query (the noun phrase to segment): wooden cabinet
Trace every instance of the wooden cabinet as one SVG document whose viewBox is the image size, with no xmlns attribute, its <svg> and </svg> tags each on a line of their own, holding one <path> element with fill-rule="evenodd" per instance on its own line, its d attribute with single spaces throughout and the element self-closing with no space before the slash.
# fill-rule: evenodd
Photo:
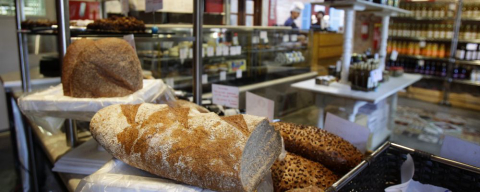
<svg viewBox="0 0 480 192">
<path fill-rule="evenodd" d="M 313 42 L 311 56 L 311 67 L 312 71 L 316 71 L 320 75 L 324 75 L 328 74 L 328 65 L 335 65 L 340 58 L 342 54 L 343 50 L 343 34 L 336 33 L 318 32 L 313 32 L 312 34 L 313 38 Z"/>
</svg>

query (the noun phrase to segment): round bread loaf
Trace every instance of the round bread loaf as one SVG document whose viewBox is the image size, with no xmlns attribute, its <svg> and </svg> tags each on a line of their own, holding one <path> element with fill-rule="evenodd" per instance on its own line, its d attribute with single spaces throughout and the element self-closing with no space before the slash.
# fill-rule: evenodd
<svg viewBox="0 0 480 192">
<path fill-rule="evenodd" d="M 87 98 L 110 97 L 122 97 L 133 93 L 143 87 L 142 72 L 140 62 L 133 48 L 125 40 L 114 38 L 106 38 L 95 41 L 92 45 L 87 47 L 79 54 L 70 77 L 70 90 L 73 97 Z"/>
<path fill-rule="evenodd" d="M 63 91 L 65 96 L 72 96 L 71 93 L 70 89 L 71 75 L 73 71 L 75 64 L 76 66 L 78 56 L 84 49 L 90 47 L 94 44 L 94 40 L 85 39 L 81 39 L 73 42 L 67 49 L 67 51 L 65 56 L 63 60 L 62 70 L 62 74 L 61 76 Z"/>
</svg>

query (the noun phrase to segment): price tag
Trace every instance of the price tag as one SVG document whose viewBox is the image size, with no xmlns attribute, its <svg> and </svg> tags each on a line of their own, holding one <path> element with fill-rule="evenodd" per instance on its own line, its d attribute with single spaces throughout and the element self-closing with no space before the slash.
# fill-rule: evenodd
<svg viewBox="0 0 480 192">
<path fill-rule="evenodd" d="M 163 0 L 145 0 L 145 12 L 153 12 L 155 11 L 163 8 Z"/>
<path fill-rule="evenodd" d="M 450 5 L 449 3 L 449 8 L 451 11 L 455 11 L 456 9 L 456 4 L 455 3 L 451 3 Z"/>
<path fill-rule="evenodd" d="M 187 58 L 188 56 L 188 49 L 186 48 L 181 48 L 179 51 L 179 56 L 181 60 L 182 58 L 182 60 Z"/>
<path fill-rule="evenodd" d="M 230 55 L 237 55 L 236 49 L 237 50 L 236 46 L 230 46 Z"/>
<path fill-rule="evenodd" d="M 223 52 L 222 50 L 224 56 L 226 56 L 230 55 L 229 51 L 229 47 L 227 46 L 223 46 L 222 48 Z"/>
<path fill-rule="evenodd" d="M 448 135 L 446 135 L 443 142 L 441 149 L 440 156 L 443 157 L 450 159 L 468 164 L 475 166 L 480 167 L 480 161 L 478 161 L 480 158 L 480 146 Z"/>
<path fill-rule="evenodd" d="M 264 117 L 267 117 L 269 121 L 272 121 L 274 117 L 274 101 L 268 99 L 249 92 L 247 92 L 246 95 L 246 101 L 245 99 L 246 105 L 246 114 Z"/>
<path fill-rule="evenodd" d="M 338 136 L 348 141 L 363 153 L 366 151 L 366 145 L 371 131 L 367 128 L 334 115 L 330 113 L 327 113 L 325 123 L 325 130 Z"/>
<path fill-rule="evenodd" d="M 121 0 L 121 5 L 122 13 L 126 16 L 128 16 L 129 8 L 129 1 L 127 0 Z"/>
<path fill-rule="evenodd" d="M 476 51 L 477 49 L 478 44 L 470 43 L 469 42 L 466 46 L 466 49 L 470 51 Z"/>
<path fill-rule="evenodd" d="M 218 56 L 222 56 L 223 52 L 223 50 L 221 46 L 217 46 L 216 49 L 216 54 L 214 55 Z"/>
<path fill-rule="evenodd" d="M 283 35 L 283 42 L 289 42 L 289 35 Z"/>
<path fill-rule="evenodd" d="M 135 51 L 136 53 L 136 48 L 135 44 L 134 35 L 132 34 L 127 35 L 123 36 L 124 40 L 128 42 L 132 47 Z"/>
<path fill-rule="evenodd" d="M 422 48 L 426 46 L 426 42 L 424 41 L 420 41 L 419 43 L 419 47 Z"/>
<path fill-rule="evenodd" d="M 374 70 L 373 70 L 369 73 L 371 73 L 370 76 L 372 77 L 373 81 L 377 81 L 375 82 L 381 81 L 383 77 L 381 76 L 383 75 L 381 70 L 380 69 L 376 69 Z"/>
<path fill-rule="evenodd" d="M 395 50 L 393 50 L 390 56 L 390 58 L 392 61 L 396 61 L 398 56 L 398 52 Z"/>
<path fill-rule="evenodd" d="M 424 60 L 418 60 L 418 65 L 423 67 L 424 65 Z"/>
<path fill-rule="evenodd" d="M 297 40 L 297 35 L 296 34 L 292 34 L 290 37 L 290 38 L 292 42 L 296 42 Z"/>
<path fill-rule="evenodd" d="M 258 44 L 259 42 L 259 37 L 257 36 L 253 36 L 252 39 L 252 43 L 254 44 Z"/>
<path fill-rule="evenodd" d="M 226 71 L 221 71 L 220 74 L 220 81 L 225 81 L 227 76 L 227 75 Z"/>
<path fill-rule="evenodd" d="M 234 108 L 238 108 L 239 98 L 239 88 L 237 87 L 221 85 L 216 84 L 212 84 L 212 102 L 215 104 L 221 105 Z"/>
<path fill-rule="evenodd" d="M 193 58 L 193 50 L 191 47 L 189 50 L 189 58 Z"/>
<path fill-rule="evenodd" d="M 202 84 L 208 84 L 208 75 L 207 74 L 203 74 L 202 77 Z"/>
<path fill-rule="evenodd" d="M 268 34 L 267 31 L 260 31 L 260 37 L 261 39 L 265 39 L 268 38 Z"/>
<path fill-rule="evenodd" d="M 172 78 L 166 78 L 165 80 L 167 85 L 171 87 L 172 88 L 174 88 L 174 79 Z"/>
<path fill-rule="evenodd" d="M 207 46 L 207 56 L 210 57 L 214 56 L 214 47 L 209 46 L 208 48 Z"/>
<path fill-rule="evenodd" d="M 239 68 L 236 72 L 236 78 L 242 78 L 242 70 L 240 69 Z"/>
</svg>

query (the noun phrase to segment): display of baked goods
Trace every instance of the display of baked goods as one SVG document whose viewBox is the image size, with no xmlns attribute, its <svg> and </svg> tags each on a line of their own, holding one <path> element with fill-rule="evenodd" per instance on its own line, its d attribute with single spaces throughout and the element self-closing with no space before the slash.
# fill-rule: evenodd
<svg viewBox="0 0 480 192">
<path fill-rule="evenodd" d="M 39 27 L 51 27 L 52 25 L 56 25 L 56 21 L 51 21 L 47 19 L 32 20 L 27 19 L 27 20 L 21 22 L 21 28 L 24 29 L 33 29 Z"/>
<path fill-rule="evenodd" d="M 94 22 L 87 25 L 87 29 L 92 30 L 105 32 L 126 33 L 124 32 L 135 33 L 144 33 L 145 31 L 145 26 L 144 22 L 133 17 L 127 17 L 113 16 L 108 18 L 104 19 L 95 20 Z"/>
<path fill-rule="evenodd" d="M 289 152 L 294 153 L 306 158 L 320 163 L 333 171 L 343 174 L 349 171 L 357 165 L 363 160 L 363 155 L 357 148 L 347 141 L 338 136 L 337 136 L 326 131 L 313 126 L 298 125 L 291 123 L 277 122 L 272 124 L 276 130 L 279 130 L 285 143 L 285 149 Z"/>
<path fill-rule="evenodd" d="M 312 161 L 298 155 L 291 153 L 287 153 L 286 157 L 282 160 L 277 160 L 271 168 L 274 187 L 274 192 L 283 192 L 291 189 L 304 188 L 312 186 L 312 185 L 324 190 L 330 186 L 340 178 L 320 163 Z"/>
<path fill-rule="evenodd" d="M 86 98 L 113 97 L 120 97 L 132 94 L 143 87 L 143 80 L 140 62 L 133 48 L 124 39 L 110 38 L 105 38 L 95 41 L 85 39 L 81 39 L 74 42 L 67 48 L 67 52 L 64 58 L 62 70 L 62 82 L 64 95 L 73 97 Z"/>
<path fill-rule="evenodd" d="M 286 191 L 289 192 L 323 192 L 325 191 L 315 186 L 308 186 L 310 187 L 300 188 L 293 189 Z"/>
<path fill-rule="evenodd" d="M 174 108 L 164 105 L 148 104 L 144 103 L 135 105 L 114 105 L 104 108 L 97 112 L 91 121 L 90 128 L 93 137 L 113 156 L 132 166 L 149 172 L 165 178 L 200 187 L 218 191 L 253 191 L 267 173 L 281 152 L 281 136 L 268 122 L 266 118 L 247 115 L 240 115 L 222 118 L 213 113 L 201 113 L 190 108 Z"/>
</svg>

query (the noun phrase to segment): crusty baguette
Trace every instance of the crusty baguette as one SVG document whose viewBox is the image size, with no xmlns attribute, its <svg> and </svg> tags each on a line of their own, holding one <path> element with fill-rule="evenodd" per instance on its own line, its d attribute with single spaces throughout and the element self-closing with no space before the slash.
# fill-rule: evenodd
<svg viewBox="0 0 480 192">
<path fill-rule="evenodd" d="M 63 90 L 65 96 L 71 96 L 70 84 L 71 80 L 71 76 L 73 72 L 73 70 L 77 62 L 78 55 L 86 48 L 93 46 L 94 41 L 93 40 L 85 39 L 80 39 L 75 41 L 70 45 L 68 46 L 67 51 L 63 59 L 62 70 L 61 78 Z"/>
<path fill-rule="evenodd" d="M 110 97 L 120 97 L 132 94 L 143 87 L 143 77 L 140 62 L 133 48 L 123 39 L 111 38 L 106 38 L 95 41 L 92 46 L 85 49 L 79 54 L 71 76 L 70 90 L 73 97 L 87 98 Z"/>
<path fill-rule="evenodd" d="M 246 117 L 243 129 L 248 131 L 242 131 L 213 113 L 203 113 L 187 108 L 172 108 L 166 105 L 144 104 L 136 105 L 114 105 L 104 108 L 95 114 L 90 124 L 90 129 L 93 136 L 105 149 L 115 157 L 130 165 L 163 177 L 189 184 L 218 191 L 253 191 L 268 171 L 281 151 L 281 136 L 268 122 L 265 118 Z"/>
<path fill-rule="evenodd" d="M 288 153 L 283 161 L 276 161 L 272 167 L 272 177 L 274 185 L 275 192 L 283 192 L 292 189 L 303 188 L 308 187 L 312 185 L 324 190 L 330 186 L 338 180 L 338 176 L 328 169 L 319 163 L 312 161 L 292 153 Z"/>
<path fill-rule="evenodd" d="M 277 122 L 272 124 L 276 130 L 279 130 L 283 138 L 285 145 L 285 149 L 289 152 L 295 153 L 313 161 L 319 162 L 328 168 L 343 175 L 361 162 L 363 158 L 363 154 L 351 144 L 340 137 L 323 130 L 316 127 L 292 124 L 292 123 Z"/>
</svg>

